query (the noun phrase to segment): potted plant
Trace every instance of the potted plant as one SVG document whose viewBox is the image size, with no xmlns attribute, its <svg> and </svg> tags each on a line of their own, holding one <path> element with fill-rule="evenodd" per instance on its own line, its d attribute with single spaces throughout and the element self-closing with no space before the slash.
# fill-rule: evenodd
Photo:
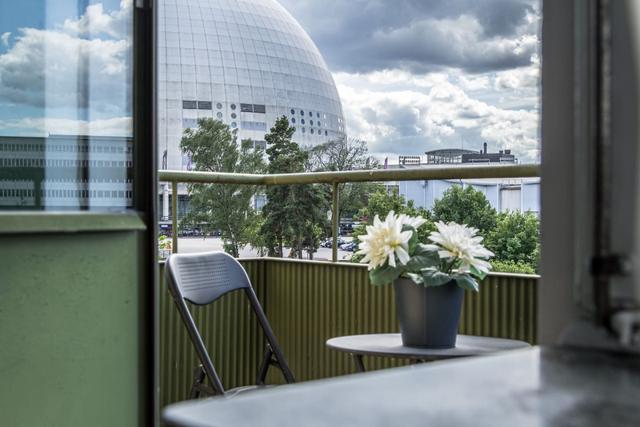
<svg viewBox="0 0 640 427">
<path fill-rule="evenodd" d="M 478 280 L 482 280 L 489 271 L 490 265 L 487 261 L 493 254 L 482 245 L 482 239 L 474 228 L 452 222 L 436 222 L 437 231 L 430 233 L 429 242 L 423 243 L 418 241 L 417 229 L 427 221 L 422 218 L 395 214 L 392 210 L 383 222 L 376 216 L 372 225 L 366 227 L 367 234 L 360 236 L 359 254 L 364 256 L 360 262 L 368 264 L 371 283 L 375 285 L 394 284 L 398 316 L 403 344 L 407 346 L 442 348 L 454 347 L 455 343 L 464 290 L 479 291 Z"/>
</svg>

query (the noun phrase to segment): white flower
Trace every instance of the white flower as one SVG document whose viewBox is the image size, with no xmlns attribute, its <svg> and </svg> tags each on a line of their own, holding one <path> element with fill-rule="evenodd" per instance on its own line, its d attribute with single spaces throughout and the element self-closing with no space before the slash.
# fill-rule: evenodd
<svg viewBox="0 0 640 427">
<path fill-rule="evenodd" d="M 399 215 L 399 221 L 404 225 L 409 225 L 416 229 L 423 225 L 423 224 L 427 222 L 427 220 L 421 217 L 411 217 L 404 214 Z"/>
<path fill-rule="evenodd" d="M 408 243 L 412 235 L 411 231 L 402 231 L 402 227 L 406 223 L 391 210 L 383 223 L 376 214 L 372 225 L 366 227 L 367 234 L 359 237 L 361 241 L 358 253 L 364 255 L 360 263 L 368 263 L 368 269 L 372 270 L 375 268 L 384 266 L 387 262 L 392 267 L 396 267 L 396 255 L 399 262 L 404 265 L 409 261 L 410 257 L 408 253 Z"/>
<path fill-rule="evenodd" d="M 437 250 L 441 259 L 458 258 L 461 262 L 458 271 L 463 272 L 469 272 L 472 266 L 484 273 L 488 273 L 491 267 L 489 263 L 484 260 L 494 255 L 491 251 L 487 250 L 481 243 L 484 238 L 476 235 L 478 230 L 474 228 L 452 222 L 446 223 L 437 221 L 436 226 L 438 231 L 432 232 L 429 239 L 437 245 L 429 245 L 432 250 Z"/>
</svg>

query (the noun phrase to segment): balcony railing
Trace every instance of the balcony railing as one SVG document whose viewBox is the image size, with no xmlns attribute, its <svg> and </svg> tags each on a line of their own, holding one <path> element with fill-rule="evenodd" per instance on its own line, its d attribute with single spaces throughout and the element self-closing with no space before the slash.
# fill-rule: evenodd
<svg viewBox="0 0 640 427">
<path fill-rule="evenodd" d="M 445 167 L 439 166 L 426 168 L 346 171 L 263 175 L 265 174 L 248 174 L 201 172 L 190 172 L 165 170 L 159 171 L 159 181 L 164 182 L 170 182 L 172 189 L 172 221 L 173 251 L 178 252 L 178 224 L 177 205 L 178 183 L 200 183 L 254 185 L 267 186 L 282 185 L 319 184 L 330 184 L 332 188 L 332 261 L 337 263 L 338 257 L 338 247 L 337 243 L 339 223 L 339 194 L 338 187 L 339 183 L 358 182 L 378 182 L 457 179 L 508 178 L 539 177 L 539 165 L 530 165 L 501 165 L 485 166 L 449 165 Z"/>
<path fill-rule="evenodd" d="M 353 362 L 345 354 L 326 349 L 325 341 L 336 336 L 370 333 L 399 332 L 392 286 L 370 286 L 366 266 L 352 263 L 340 263 L 274 258 L 241 259 L 272 326 L 298 382 L 355 373 Z M 264 341 L 257 323 L 241 293 L 229 294 L 209 307 L 190 307 L 225 387 L 233 387 L 254 384 L 264 349 Z M 479 293 L 465 292 L 459 333 L 517 339 L 534 344 L 537 338 L 536 317 L 538 276 L 492 273 L 481 284 Z M 167 289 L 160 281 L 160 397 L 162 406 L 187 399 L 195 367 L 199 364 L 191 343 Z M 384 358 L 364 358 L 367 370 L 386 368 L 403 365 L 403 361 Z M 280 372 L 271 368 L 267 383 L 283 383 Z"/>
<path fill-rule="evenodd" d="M 178 183 L 199 183 L 265 185 L 330 184 L 333 188 L 333 262 L 327 262 L 270 258 L 253 258 L 241 260 L 246 270 L 298 381 L 325 378 L 354 372 L 352 361 L 345 355 L 325 348 L 325 341 L 334 336 L 398 331 L 392 287 L 375 287 L 370 285 L 366 266 L 352 263 L 337 263 L 338 184 L 346 182 L 430 180 L 437 179 L 510 178 L 538 176 L 538 165 L 500 166 L 437 167 L 426 169 L 387 170 L 273 175 L 253 175 L 218 173 L 159 171 L 160 180 L 172 184 L 174 210 Z M 538 275 L 492 273 L 482 283 L 480 293 L 466 293 L 459 333 L 517 339 L 535 343 L 537 338 L 536 321 Z M 247 304 L 237 295 L 232 294 L 207 307 L 190 307 L 226 388 L 254 383 L 264 348 L 264 340 Z M 192 345 L 162 280 L 160 286 L 160 382 L 162 406 L 174 402 L 187 399 L 194 369 L 198 364 Z M 378 369 L 402 365 L 402 360 L 371 358 L 365 360 L 368 369 Z M 268 379 L 272 383 L 283 382 L 276 370 L 272 370 Z M 174 251 L 177 251 L 177 233 L 173 232 Z M 173 230 L 177 230 L 177 217 L 173 214 Z"/>
</svg>

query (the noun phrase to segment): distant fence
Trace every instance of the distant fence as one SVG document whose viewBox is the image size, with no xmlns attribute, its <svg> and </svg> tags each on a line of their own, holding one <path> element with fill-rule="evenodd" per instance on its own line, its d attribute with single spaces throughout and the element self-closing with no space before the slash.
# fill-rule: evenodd
<svg viewBox="0 0 640 427">
<path fill-rule="evenodd" d="M 325 348 L 325 340 L 335 336 L 370 333 L 398 332 L 393 291 L 391 286 L 376 287 L 369 284 L 366 266 L 347 263 L 333 263 L 267 258 L 242 260 L 297 380 L 303 381 L 354 373 L 352 361 L 344 354 Z M 263 352 L 264 340 L 247 304 L 240 293 L 226 296 L 211 307 L 194 307 L 195 318 L 226 388 L 254 383 Z M 466 292 L 459 333 L 519 339 L 535 344 L 536 340 L 536 288 L 539 276 L 495 273 L 485 278 L 478 294 Z M 198 363 L 194 351 L 163 281 L 160 282 L 160 381 L 162 406 L 187 398 L 193 369 Z M 400 365 L 404 362 L 385 358 L 365 358 L 366 369 L 380 369 Z M 282 382 L 280 373 L 273 367 L 268 378 L 272 382 Z"/>
</svg>

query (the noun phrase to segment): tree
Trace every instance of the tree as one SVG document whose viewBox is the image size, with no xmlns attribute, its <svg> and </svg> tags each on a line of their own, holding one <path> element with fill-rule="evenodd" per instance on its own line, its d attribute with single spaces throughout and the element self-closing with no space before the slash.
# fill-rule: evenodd
<svg viewBox="0 0 640 427">
<path fill-rule="evenodd" d="M 498 215 L 496 226 L 488 235 L 486 241 L 487 248 L 494 252 L 496 261 L 515 264 L 524 264 L 530 266 L 533 270 L 537 270 L 539 259 L 539 220 L 537 216 L 530 212 L 523 213 L 519 212 L 507 212 Z"/>
<path fill-rule="evenodd" d="M 361 140 L 354 138 L 343 137 L 343 138 L 308 148 L 309 157 L 307 169 L 315 171 L 339 171 L 365 169 L 375 169 L 378 165 L 378 161 L 369 155 L 366 141 Z"/>
<path fill-rule="evenodd" d="M 306 169 L 313 172 L 332 171 L 366 170 L 377 168 L 379 162 L 369 155 L 366 142 L 358 139 L 344 137 L 337 140 L 307 148 L 309 156 Z M 341 217 L 352 217 L 367 204 L 368 195 L 377 189 L 377 185 L 372 183 L 345 183 L 339 185 L 339 212 Z M 331 203 L 327 199 L 327 204 Z"/>
<path fill-rule="evenodd" d="M 280 185 L 267 187 L 267 202 L 263 209 L 264 221 L 261 230 L 263 234 L 269 256 L 283 257 L 285 243 L 292 246 L 292 256 L 302 257 L 304 249 L 311 254 L 317 250 L 318 244 L 317 239 L 313 238 L 316 224 L 323 219 L 322 203 L 324 196 L 320 187 L 313 185 L 301 185 L 289 186 Z M 287 117 L 283 116 L 278 119 L 265 137 L 268 147 L 266 151 L 269 159 L 269 164 L 267 169 L 270 174 L 304 172 L 308 157 L 308 153 L 300 148 L 298 144 L 291 140 L 296 128 L 290 127 Z"/>
<path fill-rule="evenodd" d="M 209 184 L 192 184 L 188 186 L 191 210 L 182 222 L 202 226 L 206 229 L 221 229 L 225 250 L 237 258 L 239 249 L 248 242 L 247 230 L 252 222 L 256 220 L 256 214 L 251 206 L 251 200 L 256 191 L 256 187 L 227 184 L 223 185 Z M 196 170 L 214 172 L 263 173 L 266 167 L 261 149 L 254 149 L 252 140 L 244 140 L 238 145 L 237 140 L 237 131 L 231 132 L 228 125 L 216 120 L 208 118 L 198 120 L 198 130 L 186 129 L 180 145 L 183 152 L 190 156 Z"/>
<path fill-rule="evenodd" d="M 486 237 L 491 230 L 495 227 L 497 214 L 494 208 L 490 204 L 485 195 L 471 186 L 467 186 L 463 189 L 460 185 L 456 185 L 446 190 L 442 198 L 435 201 L 432 211 L 434 221 L 455 222 L 477 228 L 482 236 Z"/>
</svg>

